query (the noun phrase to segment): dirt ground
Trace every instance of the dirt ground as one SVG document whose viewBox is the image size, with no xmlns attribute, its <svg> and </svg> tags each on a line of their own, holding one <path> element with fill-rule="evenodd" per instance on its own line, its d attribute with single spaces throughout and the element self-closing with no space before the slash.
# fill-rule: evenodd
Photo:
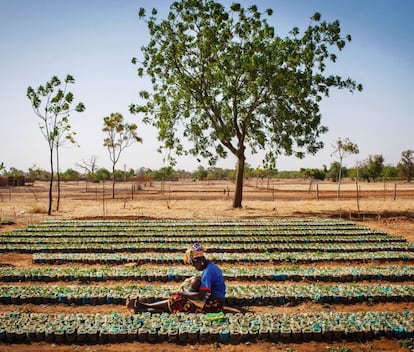
<svg viewBox="0 0 414 352">
<path fill-rule="evenodd" d="M 141 190 L 130 195 L 131 185 L 125 186 L 113 199 L 101 185 L 65 184 L 62 191 L 62 197 L 59 212 L 54 211 L 52 216 L 47 216 L 47 184 L 40 184 L 29 190 L 25 188 L 11 191 L 0 190 L 0 220 L 10 220 L 13 224 L 0 226 L 0 232 L 10 231 L 16 227 L 23 227 L 28 224 L 51 219 L 79 219 L 84 218 L 119 219 L 123 218 L 134 219 L 144 218 L 153 219 L 248 219 L 257 218 L 316 217 L 349 219 L 360 225 L 383 231 L 390 234 L 403 236 L 409 241 L 414 241 L 414 186 L 398 185 L 398 189 L 404 190 L 395 197 L 395 185 L 377 184 L 377 188 L 367 184 L 363 186 L 364 192 L 360 199 L 356 197 L 352 183 L 344 186 L 342 197 L 337 199 L 335 187 L 322 185 L 315 191 L 315 186 L 310 187 L 308 183 L 297 184 L 289 189 L 282 183 L 276 183 L 269 187 L 250 179 L 242 209 L 232 209 L 231 196 L 222 191 L 228 187 L 233 190 L 234 184 L 221 182 L 205 184 L 191 182 L 176 184 L 140 186 Z M 312 342 L 297 344 L 261 342 L 236 345 L 222 344 L 190 345 L 156 344 L 133 342 L 99 345 L 59 345 L 42 342 L 26 344 L 0 344 L 0 351 L 42 351 L 71 352 L 75 351 L 92 352 L 169 351 L 173 352 L 192 351 L 252 352 L 267 351 L 296 351 L 300 352 L 331 351 L 410 351 L 400 346 L 400 341 L 392 339 L 381 339 L 361 343 L 355 342 L 334 343 Z M 260 312 L 272 311 L 293 312 L 327 310 L 344 311 L 364 311 L 387 310 L 393 311 L 414 310 L 414 303 L 397 304 L 393 303 L 342 305 L 332 305 L 328 307 L 313 303 L 307 303 L 292 307 L 254 307 L 253 311 Z M 126 307 L 111 305 L 98 306 L 26 305 L 17 306 L 0 305 L 0 312 L 14 310 L 26 312 L 67 313 L 72 312 L 109 313 L 114 312 L 127 313 Z M 0 265 L 12 265 L 20 267 L 33 267 L 31 255 L 12 253 L 0 254 Z"/>
</svg>

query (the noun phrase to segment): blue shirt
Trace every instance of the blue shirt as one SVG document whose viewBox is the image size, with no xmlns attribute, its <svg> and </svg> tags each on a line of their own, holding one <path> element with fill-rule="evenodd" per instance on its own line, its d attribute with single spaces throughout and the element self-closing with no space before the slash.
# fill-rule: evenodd
<svg viewBox="0 0 414 352">
<path fill-rule="evenodd" d="M 200 290 L 210 291 L 212 295 L 218 298 L 224 299 L 226 294 L 226 287 L 221 269 L 215 264 L 210 261 L 207 267 L 203 271 L 201 275 L 201 283 Z"/>
</svg>

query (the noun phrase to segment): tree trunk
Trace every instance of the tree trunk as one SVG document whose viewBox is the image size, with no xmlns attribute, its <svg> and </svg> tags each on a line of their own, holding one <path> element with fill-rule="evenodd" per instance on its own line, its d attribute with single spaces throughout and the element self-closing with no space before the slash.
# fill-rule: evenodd
<svg viewBox="0 0 414 352">
<path fill-rule="evenodd" d="M 115 164 L 113 164 L 112 171 L 112 199 L 116 198 L 115 197 Z"/>
<path fill-rule="evenodd" d="M 342 177 L 342 158 L 340 158 L 338 180 L 337 199 L 338 198 L 339 200 L 340 196 L 340 193 Z"/>
<path fill-rule="evenodd" d="M 51 171 L 49 187 L 49 198 L 48 215 L 50 216 L 52 212 L 52 200 L 53 182 L 54 177 L 53 158 L 53 148 L 54 147 L 50 148 L 50 171 Z"/>
<path fill-rule="evenodd" d="M 56 161 L 57 179 L 57 196 L 56 211 L 59 211 L 60 201 L 60 190 L 61 192 L 60 183 L 60 178 L 59 155 L 59 151 L 57 146 L 56 151 Z"/>
<path fill-rule="evenodd" d="M 242 208 L 243 185 L 244 168 L 245 164 L 245 158 L 243 157 L 239 157 L 237 165 L 236 186 L 235 193 L 233 201 L 233 208 Z"/>
</svg>

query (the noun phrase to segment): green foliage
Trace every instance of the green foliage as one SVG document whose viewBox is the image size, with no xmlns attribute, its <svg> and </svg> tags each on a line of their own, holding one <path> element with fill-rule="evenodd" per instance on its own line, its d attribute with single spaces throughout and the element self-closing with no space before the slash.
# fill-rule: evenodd
<svg viewBox="0 0 414 352">
<path fill-rule="evenodd" d="M 110 173 L 107 169 L 103 168 L 100 168 L 96 171 L 95 176 L 97 180 L 106 180 L 110 179 Z"/>
<path fill-rule="evenodd" d="M 351 348 L 345 347 L 338 346 L 340 347 L 329 347 L 328 352 L 352 352 L 355 351 Z"/>
<path fill-rule="evenodd" d="M 412 338 L 408 339 L 400 340 L 400 343 L 401 347 L 408 349 L 409 351 L 413 351 L 414 349 L 414 339 Z"/>
<path fill-rule="evenodd" d="M 10 167 L 9 170 L 4 169 L 4 174 L 5 176 L 17 178 L 17 177 L 25 175 L 24 174 L 24 172 L 13 167 Z"/>
<path fill-rule="evenodd" d="M 407 180 L 407 182 L 411 182 L 411 181 L 414 176 L 414 151 L 412 150 L 406 150 L 402 152 L 401 159 L 397 166 L 400 177 Z"/>
<path fill-rule="evenodd" d="M 366 160 L 359 165 L 358 169 L 359 173 L 359 177 L 367 181 L 371 181 L 375 182 L 382 174 L 384 166 L 384 159 L 382 155 L 370 155 L 367 160 Z"/>
<path fill-rule="evenodd" d="M 222 179 L 220 180 L 227 179 L 235 179 L 235 175 L 234 170 L 218 168 L 216 167 L 211 167 L 209 168 L 208 169 L 208 179 L 215 179 L 217 180 Z"/>
<path fill-rule="evenodd" d="M 272 173 L 272 170 L 264 169 L 257 168 L 257 169 L 253 171 L 255 172 L 252 174 L 256 177 L 263 179 L 267 177 L 270 177 Z"/>
<path fill-rule="evenodd" d="M 325 75 L 326 61 L 336 61 L 336 55 L 351 38 L 341 35 L 339 20 L 329 23 L 321 20 L 321 14 L 315 14 L 310 24 L 302 34 L 296 27 L 284 38 L 277 36 L 265 17 L 273 15 L 270 8 L 262 14 L 255 5 L 245 9 L 239 4 L 234 4 L 228 9 L 214 0 L 185 0 L 172 3 L 167 19 L 159 20 L 154 10 L 149 18 L 141 8 L 138 15 L 147 22 L 150 38 L 148 45 L 142 48 L 143 60 L 132 59 L 137 64 L 139 77 L 149 76 L 152 83 L 152 92 L 142 91 L 139 96 L 145 103 L 131 106 L 129 111 L 143 115 L 143 122 L 158 128 L 158 138 L 162 144 L 161 148 L 168 150 L 168 159 L 173 162 L 176 156 L 188 154 L 197 155 L 208 159 L 210 165 L 214 165 L 218 159 L 226 157 L 229 152 L 235 156 L 238 162 L 237 192 L 241 193 L 246 147 L 250 146 L 253 155 L 260 150 L 267 151 L 263 162 L 266 167 L 275 168 L 277 157 L 283 153 L 303 158 L 307 152 L 313 154 L 324 146 L 319 137 L 328 130 L 321 123 L 319 103 L 324 96 L 328 96 L 331 88 L 346 89 L 350 91 L 362 90 L 362 86 L 350 79 L 334 75 Z M 185 149 L 184 140 L 190 141 L 191 147 Z M 233 206 L 241 206 L 241 197 Z"/>
<path fill-rule="evenodd" d="M 174 169 L 170 166 L 166 167 L 164 167 L 159 170 L 156 170 L 151 172 L 151 176 L 156 180 L 159 181 L 172 180 L 177 179 L 176 173 L 175 173 Z"/>
<path fill-rule="evenodd" d="M 121 113 L 112 113 L 108 116 L 104 117 L 104 126 L 102 130 L 106 135 L 103 145 L 107 148 L 112 164 L 112 177 L 113 181 L 112 192 L 112 197 L 115 198 L 115 182 L 116 178 L 115 171 L 115 167 L 123 150 L 136 142 L 142 143 L 142 138 L 137 135 L 137 130 L 138 126 L 135 124 L 129 124 L 125 122 Z"/>
<path fill-rule="evenodd" d="M 39 168 L 34 164 L 34 165 L 29 168 L 27 174 L 28 178 L 30 178 L 32 180 L 40 179 L 41 178 L 42 170 Z"/>
<path fill-rule="evenodd" d="M 78 180 L 80 177 L 80 173 L 77 171 L 73 169 L 70 168 L 65 171 L 65 172 L 61 174 L 62 179 L 65 180 Z"/>
<path fill-rule="evenodd" d="M 329 170 L 326 176 L 330 179 L 335 182 L 339 182 L 339 177 L 341 174 L 341 178 L 349 176 L 348 169 L 345 167 L 341 166 L 340 162 L 336 161 L 332 163 L 331 164 Z"/>
<path fill-rule="evenodd" d="M 208 175 L 208 171 L 202 166 L 199 166 L 196 171 L 193 172 L 193 177 L 196 179 L 202 180 L 206 179 Z"/>
<path fill-rule="evenodd" d="M 359 154 L 359 149 L 357 145 L 349 140 L 349 138 L 346 138 L 343 140 L 339 137 L 333 146 L 333 151 L 331 155 L 338 157 L 338 165 L 335 166 L 337 173 L 336 181 L 341 182 L 343 176 L 343 159 L 352 154 Z M 331 175 L 331 178 L 334 180 L 333 175 Z M 331 168 L 331 174 L 333 171 L 331 166 Z"/>
<path fill-rule="evenodd" d="M 134 170 L 130 169 L 131 170 L 115 170 L 115 177 L 116 181 L 125 181 L 129 180 L 129 178 L 134 176 L 135 174 Z"/>
<path fill-rule="evenodd" d="M 53 76 L 45 85 L 41 85 L 36 89 L 29 86 L 26 94 L 32 105 L 34 112 L 41 120 L 40 128 L 43 135 L 48 143 L 51 150 L 63 143 L 64 139 L 68 140 L 74 143 L 74 133 L 69 122 L 70 113 L 74 111 L 81 112 L 85 111 L 85 106 L 81 101 L 73 107 L 74 97 L 72 92 L 68 91 L 69 85 L 75 83 L 74 77 L 68 74 L 63 83 L 57 76 Z"/>
<path fill-rule="evenodd" d="M 290 171 L 286 171 L 282 170 L 277 172 L 276 177 L 282 179 L 298 179 L 303 178 L 303 173 L 302 175 L 301 171 L 294 170 Z"/>
<path fill-rule="evenodd" d="M 389 165 L 385 165 L 383 168 L 381 176 L 387 180 L 398 180 L 399 176 L 399 171 L 397 167 Z"/>
<path fill-rule="evenodd" d="M 319 180 L 324 180 L 325 178 L 325 171 L 320 169 L 309 169 L 301 168 L 300 171 L 302 174 L 304 178 Z"/>
<path fill-rule="evenodd" d="M 50 176 L 49 199 L 48 215 L 51 215 L 52 197 L 52 192 L 54 176 L 54 165 L 55 165 L 53 152 L 56 151 L 56 157 L 57 171 L 59 172 L 59 148 L 67 141 L 73 144 L 76 143 L 74 137 L 76 132 L 72 131 L 69 121 L 70 112 L 83 112 L 86 106 L 81 102 L 73 106 L 74 102 L 74 96 L 72 92 L 68 91 L 69 85 L 75 83 L 74 77 L 68 74 L 63 83 L 57 76 L 53 76 L 45 85 L 41 85 L 36 89 L 29 86 L 26 93 L 34 111 L 41 121 L 39 125 L 41 132 L 48 144 L 50 159 Z M 60 197 L 60 190 L 59 173 L 58 174 L 58 205 Z"/>
<path fill-rule="evenodd" d="M 104 117 L 104 126 L 102 131 L 106 133 L 103 144 L 108 150 L 110 158 L 114 166 L 119 160 L 120 155 L 123 150 L 131 145 L 136 142 L 142 142 L 142 138 L 137 135 L 137 124 L 128 124 L 124 122 L 123 116 L 119 113 L 112 113 L 108 116 Z"/>
</svg>

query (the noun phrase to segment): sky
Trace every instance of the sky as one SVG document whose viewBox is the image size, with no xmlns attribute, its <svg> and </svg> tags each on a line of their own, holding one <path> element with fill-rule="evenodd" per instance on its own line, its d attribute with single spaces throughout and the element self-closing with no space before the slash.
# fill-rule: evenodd
<svg viewBox="0 0 414 352">
<path fill-rule="evenodd" d="M 138 133 L 143 139 L 143 143 L 133 145 L 122 152 L 117 169 L 137 169 L 142 168 L 159 169 L 168 165 L 158 150 L 157 130 L 140 122 L 142 117 L 129 114 L 129 105 L 139 102 L 138 94 L 141 89 L 151 89 L 147 82 L 136 75 L 137 67 L 130 62 L 132 57 L 141 57 L 141 47 L 147 44 L 149 39 L 147 27 L 138 17 L 138 8 L 150 9 L 155 5 L 164 18 L 172 1 L 126 0 L 0 0 L 0 160 L 7 169 L 14 168 L 25 171 L 33 167 L 50 170 L 48 145 L 39 128 L 40 120 L 34 113 L 26 92 L 29 86 L 36 88 L 50 80 L 55 75 L 62 79 L 68 74 L 74 75 L 76 82 L 71 88 L 77 102 L 83 102 L 86 107 L 85 113 L 71 113 L 70 120 L 79 147 L 66 145 L 60 152 L 61 171 L 70 168 L 81 171 L 77 165 L 96 157 L 98 167 L 112 168 L 108 152 L 104 146 L 103 118 L 114 112 L 122 113 L 127 123 L 138 123 Z M 322 124 L 330 129 L 322 138 L 326 146 L 315 155 L 300 160 L 293 156 L 281 156 L 277 161 L 277 170 L 298 170 L 302 168 L 322 168 L 337 160 L 332 155 L 335 140 L 348 138 L 359 147 L 359 155 L 351 155 L 344 159 L 343 166 L 352 167 L 373 155 L 382 154 L 385 165 L 396 165 L 401 159 L 401 153 L 409 149 L 414 150 L 414 41 L 413 0 L 241 0 L 243 6 L 256 4 L 261 11 L 271 7 L 274 11 L 268 22 L 275 27 L 275 33 L 283 38 L 296 25 L 301 31 L 306 28 L 313 13 L 319 12 L 326 21 L 340 20 L 342 32 L 351 34 L 352 40 L 339 55 L 336 63 L 332 67 L 332 73 L 351 78 L 364 86 L 363 92 L 334 91 L 321 102 Z M 197 161 L 195 157 L 179 158 L 176 168 L 192 171 L 200 166 L 209 167 L 206 160 Z M 261 167 L 262 155 L 248 155 L 246 162 L 252 167 Z M 227 159 L 218 162 L 217 167 L 234 168 L 237 160 L 230 155 Z M 233 1 L 221 0 L 227 8 Z"/>
</svg>

